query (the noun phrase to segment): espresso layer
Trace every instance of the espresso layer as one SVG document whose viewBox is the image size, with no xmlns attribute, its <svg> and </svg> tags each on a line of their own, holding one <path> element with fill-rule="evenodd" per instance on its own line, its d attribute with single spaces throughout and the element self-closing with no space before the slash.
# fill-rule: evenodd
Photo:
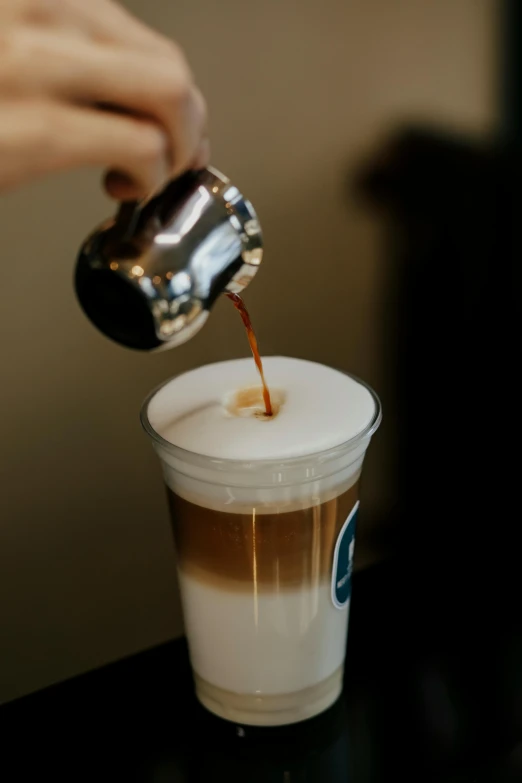
<svg viewBox="0 0 522 783">
<path fill-rule="evenodd" d="M 215 583 L 230 589 L 259 590 L 276 590 L 315 585 L 330 578 L 334 549 L 338 534 L 358 498 L 358 482 L 342 494 L 319 505 L 283 513 L 269 513 L 257 514 L 254 507 L 251 513 L 230 513 L 209 509 L 185 500 L 168 489 L 169 503 L 180 567 L 184 573 L 194 578 Z"/>
</svg>

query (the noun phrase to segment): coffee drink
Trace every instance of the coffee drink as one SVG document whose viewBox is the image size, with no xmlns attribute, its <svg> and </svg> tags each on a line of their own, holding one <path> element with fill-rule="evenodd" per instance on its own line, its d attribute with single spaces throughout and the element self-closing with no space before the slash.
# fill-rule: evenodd
<svg viewBox="0 0 522 783">
<path fill-rule="evenodd" d="M 184 617 L 198 697 L 209 710 L 236 722 L 257 725 L 278 725 L 306 719 L 330 706 L 341 692 L 350 600 L 350 582 L 358 501 L 358 483 L 366 448 L 381 418 L 378 399 L 363 383 L 328 367 L 296 359 L 273 357 L 264 359 L 265 372 L 275 403 L 272 417 L 258 415 L 263 408 L 263 398 L 251 359 L 208 365 L 175 378 L 150 397 L 143 409 L 142 420 L 162 461 L 176 543 Z"/>
</svg>

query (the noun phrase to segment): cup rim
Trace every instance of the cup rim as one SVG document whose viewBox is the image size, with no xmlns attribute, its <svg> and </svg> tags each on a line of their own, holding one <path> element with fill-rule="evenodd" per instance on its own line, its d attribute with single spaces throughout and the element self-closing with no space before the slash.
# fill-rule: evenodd
<svg viewBox="0 0 522 783">
<path fill-rule="evenodd" d="M 164 387 L 188 371 L 178 373 L 162 382 L 149 393 L 142 404 L 140 412 L 140 421 L 144 430 L 155 444 L 165 450 L 172 456 L 183 462 L 201 467 L 212 465 L 212 469 L 226 471 L 243 471 L 248 472 L 266 467 L 294 468 L 308 462 L 311 458 L 321 463 L 330 461 L 342 454 L 350 451 L 362 441 L 371 438 L 378 428 L 382 420 L 382 405 L 379 397 L 370 385 L 355 375 L 331 365 L 323 365 L 339 372 L 360 384 L 370 393 L 375 407 L 373 416 L 364 429 L 351 438 L 331 448 L 279 460 L 277 458 L 263 459 L 239 460 L 213 457 L 179 447 L 163 438 L 152 426 L 148 417 L 148 406 L 156 394 Z"/>
</svg>

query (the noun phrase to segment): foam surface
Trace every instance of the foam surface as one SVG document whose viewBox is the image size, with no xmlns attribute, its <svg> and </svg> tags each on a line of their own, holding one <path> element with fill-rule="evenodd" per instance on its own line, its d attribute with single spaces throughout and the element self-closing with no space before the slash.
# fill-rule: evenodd
<svg viewBox="0 0 522 783">
<path fill-rule="evenodd" d="M 293 358 L 269 357 L 263 359 L 266 379 L 269 386 L 286 392 L 286 401 L 274 420 L 261 420 L 255 417 L 235 417 L 226 412 L 225 405 L 231 394 L 244 387 L 260 385 L 253 358 L 248 358 L 207 365 L 179 376 L 162 387 L 149 403 L 148 416 L 151 425 L 164 439 L 179 447 L 209 457 L 238 460 L 283 459 L 316 453 L 340 445 L 363 431 L 375 415 L 375 405 L 372 395 L 365 387 L 348 376 L 323 365 Z"/>
</svg>

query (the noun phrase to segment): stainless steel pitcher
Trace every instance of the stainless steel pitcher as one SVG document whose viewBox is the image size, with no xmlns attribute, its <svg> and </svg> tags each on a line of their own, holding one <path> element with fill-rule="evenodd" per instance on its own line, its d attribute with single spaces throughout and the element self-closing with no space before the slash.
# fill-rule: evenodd
<svg viewBox="0 0 522 783">
<path fill-rule="evenodd" d="M 123 204 L 117 216 L 96 230 L 82 245 L 76 268 L 75 285 L 78 299 L 87 316 L 105 335 L 128 347 L 144 350 L 156 350 L 176 346 L 188 340 L 203 326 L 216 299 L 223 292 L 240 293 L 254 276 L 262 260 L 263 250 L 261 229 L 253 207 L 222 173 L 211 168 L 187 173 L 171 183 L 158 195 L 146 202 Z"/>
</svg>

